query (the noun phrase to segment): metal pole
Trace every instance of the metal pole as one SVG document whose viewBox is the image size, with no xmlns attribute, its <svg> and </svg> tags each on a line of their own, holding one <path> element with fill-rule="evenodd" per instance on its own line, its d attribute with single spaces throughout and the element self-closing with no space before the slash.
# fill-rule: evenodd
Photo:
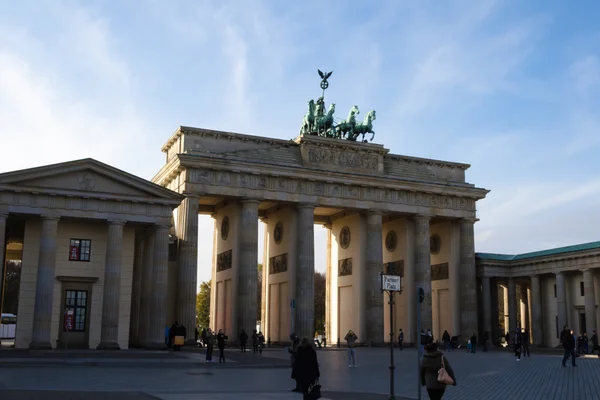
<svg viewBox="0 0 600 400">
<path fill-rule="evenodd" d="M 393 310 L 394 302 L 394 292 L 389 290 L 388 295 L 389 293 L 390 317 L 390 368 L 389 366 L 390 372 L 390 395 L 389 400 L 395 400 L 394 385 L 394 372 L 395 368 L 394 363 L 394 328 L 393 324 L 394 320 L 393 316 L 394 316 Z"/>
<path fill-rule="evenodd" d="M 422 400 L 421 387 L 420 367 L 421 363 L 421 335 L 420 331 L 421 325 L 421 306 L 419 294 L 419 290 L 417 290 L 417 302 L 416 300 L 417 308 L 416 313 L 417 325 L 416 329 L 417 339 L 417 372 L 418 394 L 418 400 Z"/>
</svg>

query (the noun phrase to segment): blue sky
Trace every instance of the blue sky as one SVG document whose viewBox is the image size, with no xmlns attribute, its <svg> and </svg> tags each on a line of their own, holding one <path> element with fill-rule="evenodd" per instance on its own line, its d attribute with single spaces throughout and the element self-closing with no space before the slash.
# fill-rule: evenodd
<svg viewBox="0 0 600 400">
<path fill-rule="evenodd" d="M 600 191 L 600 29 L 600 4 L 595 2 L 453 0 L 447 1 L 155 1 L 0 1 L 0 143 L 5 152 L 0 159 L 0 172 L 89 156 L 149 179 L 165 163 L 160 148 L 179 124 L 281 138 L 295 137 L 309 99 L 319 95 L 317 68 L 334 71 L 325 100 L 336 103 L 339 116 L 344 118 L 352 105 L 377 110 L 376 139 L 393 153 L 471 163 L 467 181 L 493 191 L 477 206 L 476 251 L 517 253 L 583 242 L 600 240 L 598 202 Z M 207 279 L 212 248 L 200 247 L 200 279 Z M 324 247 L 317 244 L 317 269 L 324 268 Z M 324 232 L 318 229 L 317 242 L 323 243 Z M 208 229 L 211 220 L 203 217 L 201 225 Z"/>
</svg>

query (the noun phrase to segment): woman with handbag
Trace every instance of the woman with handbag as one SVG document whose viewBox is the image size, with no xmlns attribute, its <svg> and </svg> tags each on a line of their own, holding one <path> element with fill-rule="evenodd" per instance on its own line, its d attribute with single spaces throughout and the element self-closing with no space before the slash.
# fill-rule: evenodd
<svg viewBox="0 0 600 400">
<path fill-rule="evenodd" d="M 420 376 L 421 385 L 426 387 L 430 400 L 440 400 L 443 396 L 447 385 L 456 385 L 456 381 L 454 373 L 448 361 L 438 349 L 438 343 L 430 343 L 425 348 L 426 352 L 421 363 Z"/>
<path fill-rule="evenodd" d="M 296 378 L 302 392 L 304 400 L 315 400 L 321 398 L 320 390 L 320 386 L 318 382 L 320 375 L 319 367 L 317 359 L 317 354 L 311 341 L 305 337 L 300 343 L 297 349 L 296 360 L 296 366 L 297 370 L 296 374 Z"/>
</svg>

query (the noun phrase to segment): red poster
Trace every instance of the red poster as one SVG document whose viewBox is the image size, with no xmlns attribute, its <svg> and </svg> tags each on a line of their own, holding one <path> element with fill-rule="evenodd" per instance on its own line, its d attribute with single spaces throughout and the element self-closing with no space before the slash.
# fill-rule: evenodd
<svg viewBox="0 0 600 400">
<path fill-rule="evenodd" d="M 73 316 L 73 311 L 69 310 L 65 315 L 64 322 L 64 329 L 67 331 L 72 331 L 73 329 L 73 320 L 74 314 Z"/>
<path fill-rule="evenodd" d="M 78 260 L 79 258 L 79 247 L 77 246 L 70 246 L 70 259 L 73 260 Z"/>
</svg>

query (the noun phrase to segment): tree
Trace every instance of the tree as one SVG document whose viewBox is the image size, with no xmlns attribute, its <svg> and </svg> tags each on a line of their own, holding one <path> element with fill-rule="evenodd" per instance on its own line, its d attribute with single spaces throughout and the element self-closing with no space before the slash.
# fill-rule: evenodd
<svg viewBox="0 0 600 400">
<path fill-rule="evenodd" d="M 204 327 L 208 327 L 210 323 L 210 307 L 211 289 L 211 285 L 210 281 L 201 283 L 199 293 L 198 291 L 196 302 L 197 325 Z"/>
<path fill-rule="evenodd" d="M 258 287 L 257 294 L 257 309 L 256 320 L 260 322 L 262 315 L 261 308 L 262 310 L 262 276 L 263 264 L 259 263 L 258 266 L 258 270 L 257 289 Z"/>
<path fill-rule="evenodd" d="M 325 328 L 325 310 L 326 300 L 325 302 L 326 294 L 326 275 L 323 273 L 315 272 L 314 275 L 314 330 L 324 334 Z"/>
</svg>

